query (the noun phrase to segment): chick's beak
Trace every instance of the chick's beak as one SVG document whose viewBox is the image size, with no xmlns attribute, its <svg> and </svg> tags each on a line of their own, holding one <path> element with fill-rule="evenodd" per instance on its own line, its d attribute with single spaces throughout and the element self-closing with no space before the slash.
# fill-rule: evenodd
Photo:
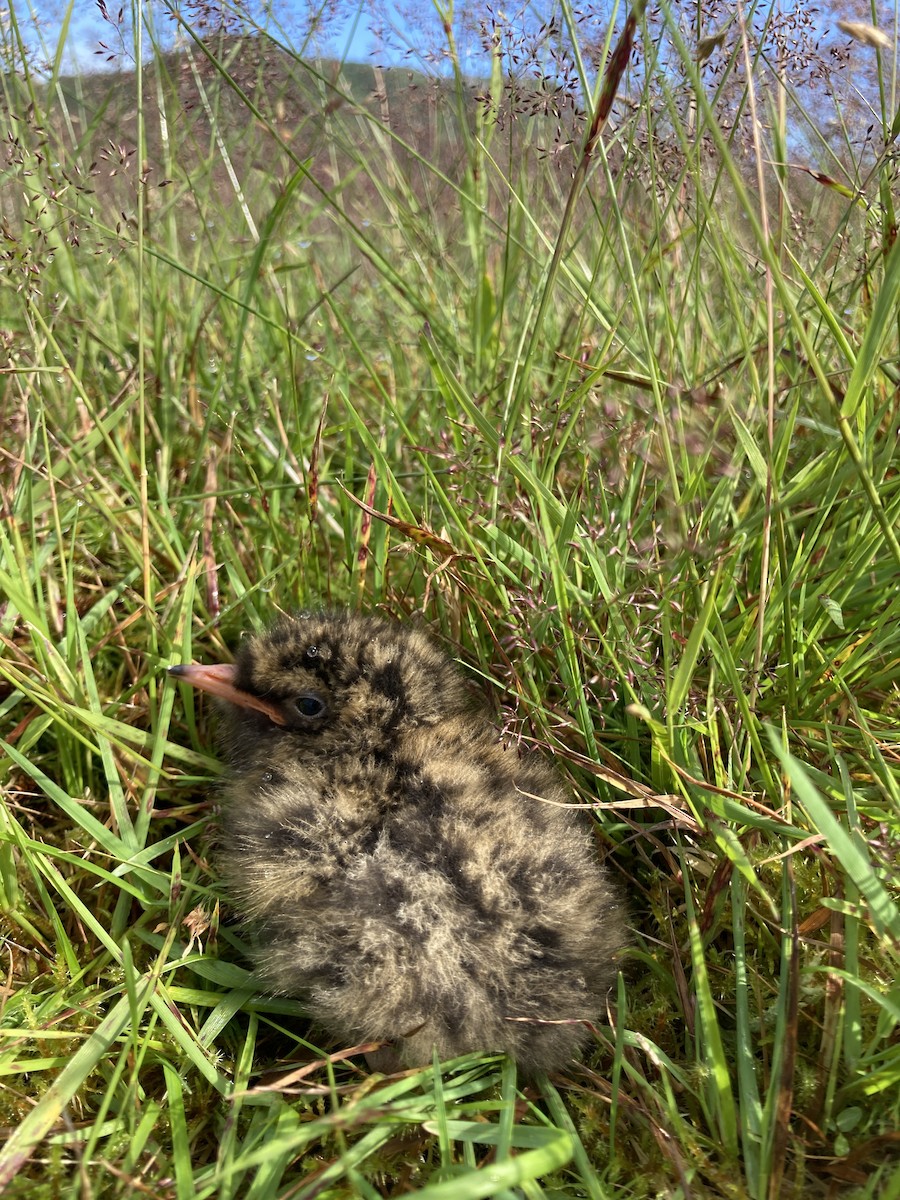
<svg viewBox="0 0 900 1200">
<path fill-rule="evenodd" d="M 279 706 L 238 688 L 235 684 L 235 669 L 233 665 L 224 664 L 205 666 L 191 664 L 170 666 L 167 671 L 170 676 L 237 706 L 255 710 L 264 714 L 277 725 L 281 726 L 286 723 Z"/>
</svg>

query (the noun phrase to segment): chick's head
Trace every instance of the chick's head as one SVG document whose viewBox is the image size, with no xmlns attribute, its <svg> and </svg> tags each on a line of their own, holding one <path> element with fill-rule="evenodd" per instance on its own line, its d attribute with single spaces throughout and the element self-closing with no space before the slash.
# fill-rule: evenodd
<svg viewBox="0 0 900 1200">
<path fill-rule="evenodd" d="M 252 748 L 256 757 L 263 742 L 288 739 L 300 755 L 306 751 L 327 753 L 369 751 L 416 727 L 434 725 L 466 708 L 465 688 L 450 661 L 420 631 L 378 618 L 347 613 L 287 616 L 264 632 L 245 637 L 233 666 L 173 668 L 174 675 L 225 700 L 225 741 L 234 756 Z"/>
</svg>

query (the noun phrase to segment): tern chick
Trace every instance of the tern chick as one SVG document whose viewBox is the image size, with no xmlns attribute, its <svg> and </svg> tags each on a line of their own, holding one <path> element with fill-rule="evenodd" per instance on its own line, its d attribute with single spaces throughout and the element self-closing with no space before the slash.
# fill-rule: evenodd
<svg viewBox="0 0 900 1200">
<path fill-rule="evenodd" d="M 509 1053 L 527 1073 L 560 1067 L 584 1047 L 587 1022 L 601 1015 L 624 936 L 624 907 L 601 866 L 584 816 L 563 806 L 572 799 L 545 761 L 502 747 L 485 711 L 474 711 L 455 666 L 416 628 L 351 613 L 325 613 L 284 618 L 267 631 L 244 640 L 234 666 L 174 667 L 171 674 L 225 701 L 224 744 L 233 770 L 222 801 L 220 865 L 230 897 L 251 931 L 258 974 L 269 991 L 302 997 L 319 1024 L 339 1039 L 393 1042 L 393 1063 L 415 1066 L 473 1051 Z"/>
</svg>

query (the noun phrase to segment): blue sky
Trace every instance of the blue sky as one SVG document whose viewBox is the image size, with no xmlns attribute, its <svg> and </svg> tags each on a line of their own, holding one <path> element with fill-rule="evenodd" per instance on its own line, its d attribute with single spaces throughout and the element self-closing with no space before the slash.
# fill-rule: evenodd
<svg viewBox="0 0 900 1200">
<path fill-rule="evenodd" d="M 426 49 L 432 37 L 436 46 L 442 42 L 439 19 L 430 0 L 384 0 L 380 3 L 345 3 L 327 4 L 329 11 L 310 49 L 329 57 L 345 57 L 352 61 L 376 61 L 382 66 L 414 65 L 417 51 Z M 63 60 L 63 71 L 100 70 L 123 63 L 107 63 L 108 55 L 121 55 L 124 38 L 109 20 L 105 20 L 95 0 L 6 0 L 25 41 L 39 59 L 57 54 L 62 32 L 66 30 Z M 311 5 L 300 0 L 275 0 L 267 6 L 263 0 L 242 0 L 245 7 L 257 15 L 269 6 L 274 12 L 271 28 L 274 35 L 298 48 L 303 42 Z M 169 5 L 145 3 L 141 6 L 151 13 L 153 26 L 159 39 L 170 41 L 175 28 L 164 10 Z M 128 24 L 131 7 L 129 0 L 106 0 L 105 6 L 114 21 L 120 10 L 124 11 L 123 32 L 127 55 L 133 46 Z M 478 41 L 460 32 L 460 52 L 466 67 L 477 70 Z M 388 41 L 373 36 L 372 29 L 378 27 L 378 11 L 392 31 Z M 169 6 L 189 12 L 199 6 L 173 2 Z M 35 13 L 41 32 L 36 32 L 30 13 Z M 221 7 L 232 8 L 226 1 Z M 0 4 L 0 21 L 4 11 Z"/>
</svg>

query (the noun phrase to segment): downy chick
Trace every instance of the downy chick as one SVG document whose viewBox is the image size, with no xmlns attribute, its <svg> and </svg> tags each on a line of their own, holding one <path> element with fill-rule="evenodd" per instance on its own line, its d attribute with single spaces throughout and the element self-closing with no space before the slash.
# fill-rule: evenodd
<svg viewBox="0 0 900 1200">
<path fill-rule="evenodd" d="M 243 643 L 234 666 L 171 668 L 176 677 L 225 700 L 224 744 L 233 770 L 222 801 L 220 866 L 231 899 L 251 930 L 258 974 L 269 991 L 302 997 L 321 1026 L 340 1039 L 392 1041 L 397 1063 L 416 1066 L 470 1051 L 507 1052 L 528 1072 L 559 1067 L 582 1048 L 588 1034 L 582 1022 L 599 1016 L 616 970 L 612 957 L 624 942 L 624 908 L 600 864 L 584 815 L 560 806 L 572 800 L 545 761 L 502 747 L 486 713 L 473 710 L 454 665 L 418 629 L 348 612 L 289 617 Z"/>
</svg>

